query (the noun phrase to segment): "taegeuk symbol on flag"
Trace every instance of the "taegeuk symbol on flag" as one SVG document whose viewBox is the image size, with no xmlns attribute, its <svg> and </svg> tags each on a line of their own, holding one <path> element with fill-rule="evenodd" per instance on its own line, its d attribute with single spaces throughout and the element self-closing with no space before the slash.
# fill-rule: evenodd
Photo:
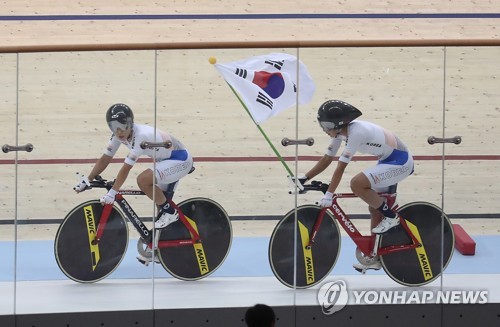
<svg viewBox="0 0 500 327">
<path fill-rule="evenodd" d="M 226 81 L 239 95 L 256 124 L 259 124 L 283 111 L 296 105 L 298 100 L 299 104 L 303 104 L 307 103 L 311 100 L 315 90 L 315 86 L 313 81 L 307 70 L 306 66 L 294 56 L 283 53 L 270 53 L 272 54 L 253 57 L 244 60 L 227 63 L 215 64 L 216 68 Z M 297 84 L 299 88 L 297 91 Z"/>
</svg>

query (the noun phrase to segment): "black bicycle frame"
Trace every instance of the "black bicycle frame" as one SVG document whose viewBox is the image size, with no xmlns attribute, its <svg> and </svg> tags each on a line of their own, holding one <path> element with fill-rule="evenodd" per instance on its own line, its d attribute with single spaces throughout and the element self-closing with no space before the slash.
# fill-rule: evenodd
<svg viewBox="0 0 500 327">
<path fill-rule="evenodd" d="M 122 195 L 123 193 L 121 192 L 115 196 L 115 202 L 119 205 L 123 212 L 138 232 L 145 243 L 150 243 L 152 239 L 152 231 L 148 229 L 130 205 L 125 199 Z M 133 195 L 139 195 L 144 193 L 137 191 L 133 191 L 138 193 Z M 131 194 L 128 191 L 127 194 Z"/>
</svg>

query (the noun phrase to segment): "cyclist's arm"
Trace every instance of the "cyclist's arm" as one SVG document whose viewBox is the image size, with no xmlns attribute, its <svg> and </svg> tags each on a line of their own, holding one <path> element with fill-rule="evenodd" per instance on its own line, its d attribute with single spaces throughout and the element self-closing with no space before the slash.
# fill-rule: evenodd
<svg viewBox="0 0 500 327">
<path fill-rule="evenodd" d="M 117 191 L 122 187 L 126 180 L 130 171 L 133 166 L 126 163 L 124 163 L 122 167 L 120 169 L 118 173 L 112 188 L 113 190 Z"/>
<path fill-rule="evenodd" d="M 338 136 L 331 139 L 329 146 L 325 154 L 315 165 L 309 172 L 305 174 L 308 180 L 313 178 L 317 175 L 321 173 L 330 165 L 334 158 L 342 142 L 342 138 Z"/>
<path fill-rule="evenodd" d="M 333 157 L 325 154 L 315 165 L 310 171 L 305 174 L 308 180 L 313 178 L 324 171 L 331 163 L 333 161 Z"/>
<path fill-rule="evenodd" d="M 97 176 L 103 172 L 111 162 L 113 158 L 121 144 L 118 138 L 112 135 L 110 140 L 102 155 L 98 160 L 94 166 L 91 172 L 88 176 L 88 179 L 91 181 Z"/>
<path fill-rule="evenodd" d="M 94 166 L 92 170 L 88 176 L 88 179 L 91 181 L 98 175 L 102 173 L 107 167 L 111 161 L 112 157 L 105 154 L 103 154 L 98 160 Z"/>
<path fill-rule="evenodd" d="M 332 193 L 336 193 L 335 192 L 341 180 L 346 167 L 347 167 L 347 163 L 346 163 L 342 161 L 337 161 L 337 166 L 335 170 L 331 179 L 330 184 L 327 191 Z"/>
</svg>

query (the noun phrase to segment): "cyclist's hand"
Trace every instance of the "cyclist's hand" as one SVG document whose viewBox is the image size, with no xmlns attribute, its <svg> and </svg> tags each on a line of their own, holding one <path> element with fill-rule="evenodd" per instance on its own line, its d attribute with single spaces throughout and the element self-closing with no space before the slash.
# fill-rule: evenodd
<svg viewBox="0 0 500 327">
<path fill-rule="evenodd" d="M 105 205 L 106 204 L 113 204 L 115 199 L 116 191 L 112 189 L 110 189 L 107 194 L 100 198 L 100 200 L 101 204 Z"/>
<path fill-rule="evenodd" d="M 90 183 L 87 177 L 85 176 L 81 176 L 81 181 L 74 187 L 72 188 L 76 191 L 75 192 L 79 193 L 85 191 L 86 189 L 90 187 Z"/>
<path fill-rule="evenodd" d="M 318 203 L 319 206 L 324 207 L 328 207 L 332 206 L 333 197 L 333 193 L 329 192 L 326 192 L 325 194 Z"/>
</svg>

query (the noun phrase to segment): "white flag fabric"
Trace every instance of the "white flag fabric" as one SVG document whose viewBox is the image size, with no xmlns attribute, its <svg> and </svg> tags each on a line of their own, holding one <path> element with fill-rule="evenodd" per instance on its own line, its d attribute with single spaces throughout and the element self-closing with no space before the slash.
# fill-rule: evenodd
<svg viewBox="0 0 500 327">
<path fill-rule="evenodd" d="M 307 103 L 311 100 L 315 90 L 315 85 L 305 66 L 301 61 L 297 61 L 297 57 L 283 53 L 271 53 L 271 54 L 253 57 L 244 60 L 227 63 L 215 64 L 216 69 L 239 95 L 252 116 L 255 122 L 259 124 L 283 111 L 296 105 L 297 99 L 297 84 L 299 88 L 298 93 L 298 103 L 303 104 Z M 298 75 L 297 68 L 299 69 Z"/>
</svg>

